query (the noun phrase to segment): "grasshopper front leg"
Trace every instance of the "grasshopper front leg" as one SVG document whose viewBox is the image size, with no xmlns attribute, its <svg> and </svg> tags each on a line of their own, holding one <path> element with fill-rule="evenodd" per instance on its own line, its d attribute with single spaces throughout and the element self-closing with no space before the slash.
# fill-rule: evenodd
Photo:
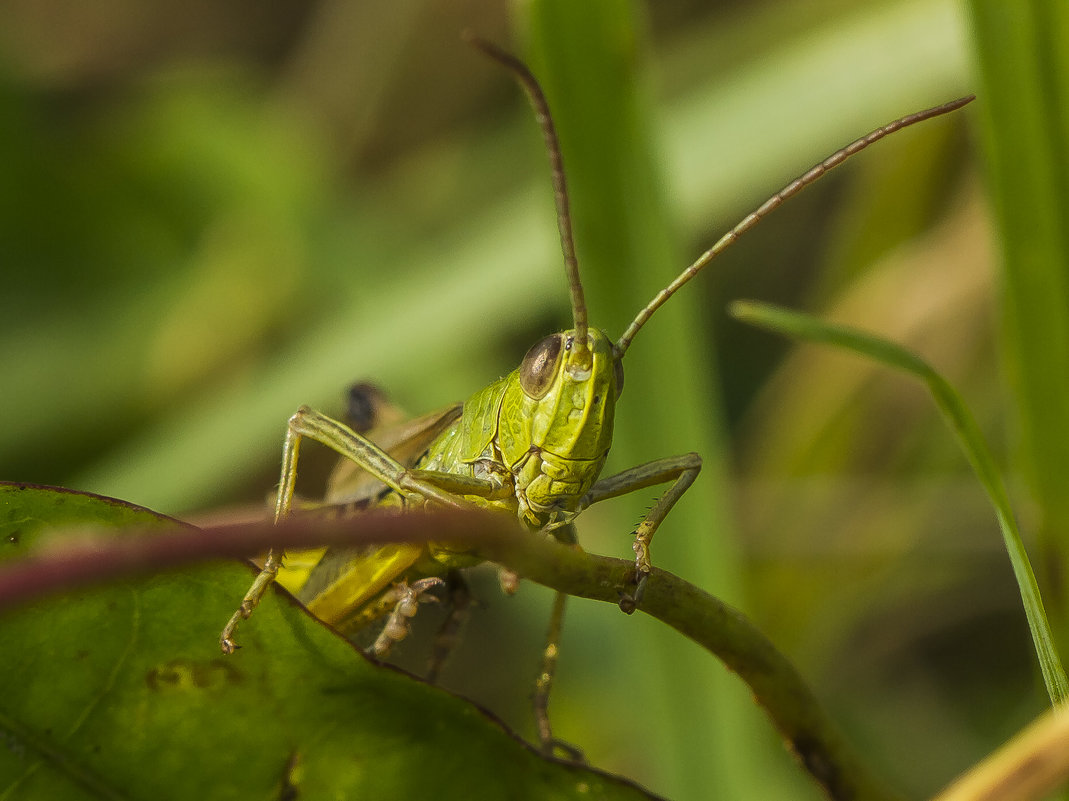
<svg viewBox="0 0 1069 801">
<path fill-rule="evenodd" d="M 293 499 L 301 440 L 308 437 L 329 447 L 353 462 L 408 500 L 422 499 L 461 509 L 476 508 L 459 496 L 493 497 L 502 490 L 490 481 L 434 471 L 408 469 L 372 442 L 345 425 L 308 407 L 301 407 L 289 420 L 284 447 L 281 476 L 274 517 L 276 524 L 290 513 Z M 260 572 L 220 635 L 220 649 L 227 654 L 233 653 L 237 646 L 233 637 L 238 624 L 249 617 L 278 573 L 281 563 L 281 553 L 271 548 Z"/>
<path fill-rule="evenodd" d="M 636 609 L 641 601 L 652 566 L 650 556 L 650 543 L 655 532 L 677 501 L 692 484 L 701 470 L 702 460 L 696 452 L 679 456 L 663 458 L 634 467 L 598 481 L 584 499 L 584 507 L 603 500 L 633 492 L 647 487 L 672 481 L 671 486 L 661 495 L 636 528 L 633 548 L 636 554 L 636 586 L 634 594 L 623 594 L 618 605 L 625 613 L 630 614 Z"/>
</svg>

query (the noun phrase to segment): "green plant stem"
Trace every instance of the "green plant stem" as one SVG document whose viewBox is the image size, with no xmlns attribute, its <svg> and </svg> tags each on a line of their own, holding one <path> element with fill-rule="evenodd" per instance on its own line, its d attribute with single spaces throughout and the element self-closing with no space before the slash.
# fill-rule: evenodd
<svg viewBox="0 0 1069 801">
<path fill-rule="evenodd" d="M 0 565 L 0 608 L 93 582 L 170 569 L 200 561 L 264 551 L 269 545 L 285 548 L 307 548 L 319 544 L 377 544 L 434 540 L 470 544 L 479 555 L 538 583 L 564 593 L 615 604 L 623 592 L 633 589 L 634 562 L 592 555 L 575 548 L 519 531 L 513 518 L 496 514 L 443 512 L 396 515 L 371 513 L 336 522 L 296 516 L 275 527 L 268 522 L 169 531 L 123 532 L 122 536 L 81 537 L 31 558 Z M 795 668 L 742 613 L 672 574 L 655 569 L 649 579 L 641 610 L 675 629 L 719 658 L 751 688 L 753 695 L 803 766 L 831 799 L 891 799 L 897 797 L 876 782 L 843 740 Z"/>
<path fill-rule="evenodd" d="M 887 799 L 898 797 L 876 781 L 852 752 L 790 661 L 738 610 L 676 576 L 655 568 L 650 576 L 640 610 L 666 624 L 709 651 L 750 686 L 754 697 L 800 762 L 831 799 Z M 537 538 L 518 538 L 501 538 L 479 545 L 480 554 L 519 573 L 523 577 L 565 593 L 594 600 L 618 603 L 622 591 L 633 586 L 634 562 L 593 555 Z"/>
</svg>

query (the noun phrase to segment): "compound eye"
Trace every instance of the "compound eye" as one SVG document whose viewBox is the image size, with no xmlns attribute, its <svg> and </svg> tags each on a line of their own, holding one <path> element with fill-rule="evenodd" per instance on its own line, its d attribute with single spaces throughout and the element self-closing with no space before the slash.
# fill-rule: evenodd
<svg viewBox="0 0 1069 801">
<path fill-rule="evenodd" d="M 615 359 L 613 364 L 614 370 L 614 378 L 616 398 L 619 398 L 624 385 L 624 370 L 622 362 L 622 359 Z"/>
<path fill-rule="evenodd" d="M 563 338 L 559 333 L 545 338 L 532 347 L 523 358 L 519 371 L 521 387 L 528 396 L 536 400 L 543 398 L 553 383 L 561 357 Z"/>
</svg>

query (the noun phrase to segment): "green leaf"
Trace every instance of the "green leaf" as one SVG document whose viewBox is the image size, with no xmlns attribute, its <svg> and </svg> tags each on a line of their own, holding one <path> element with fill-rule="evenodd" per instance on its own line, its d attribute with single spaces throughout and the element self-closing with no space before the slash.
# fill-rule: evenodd
<svg viewBox="0 0 1069 801">
<path fill-rule="evenodd" d="M 825 323 L 811 316 L 756 302 L 737 302 L 732 305 L 732 315 L 743 321 L 789 336 L 813 342 L 827 343 L 868 357 L 918 378 L 926 384 L 940 410 L 956 435 L 969 461 L 993 505 L 1019 588 L 1047 691 L 1053 704 L 1063 704 L 1069 696 L 1069 681 L 1061 664 L 1036 580 L 1013 513 L 1006 490 L 985 440 L 961 397 L 945 379 L 916 354 L 881 338 L 845 327 Z"/>
<path fill-rule="evenodd" d="M 478 708 L 399 671 L 377 666 L 308 614 L 282 591 L 272 591 L 241 630 L 242 650 L 228 658 L 218 652 L 217 633 L 250 583 L 251 569 L 235 562 L 172 572 L 75 591 L 0 616 L 4 658 L 0 663 L 0 798 L 13 799 L 488 798 L 650 798 L 636 787 L 588 768 L 545 760 Z M 0 484 L 0 557 L 8 561 L 39 547 L 59 547 L 51 525 L 103 525 L 123 537 L 123 529 L 176 525 L 173 521 L 138 507 L 101 497 L 48 488 Z"/>
</svg>

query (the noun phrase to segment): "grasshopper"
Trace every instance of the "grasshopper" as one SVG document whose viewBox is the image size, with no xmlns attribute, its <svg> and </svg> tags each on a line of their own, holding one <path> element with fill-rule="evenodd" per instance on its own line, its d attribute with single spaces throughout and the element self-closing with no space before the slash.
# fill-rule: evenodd
<svg viewBox="0 0 1069 801">
<path fill-rule="evenodd" d="M 516 516 L 534 535 L 550 535 L 570 545 L 576 542 L 574 520 L 593 503 L 656 485 L 669 484 L 634 531 L 635 574 L 633 588 L 619 599 L 621 608 L 629 614 L 640 606 L 651 568 L 650 545 L 655 532 L 698 475 L 703 461 L 697 453 L 657 459 L 605 478 L 599 477 L 611 446 L 615 408 L 624 385 L 623 358 L 638 332 L 673 294 L 776 207 L 861 150 L 895 131 L 959 108 L 974 98 L 967 97 L 897 119 L 846 145 L 782 188 L 724 235 L 646 305 L 617 340 L 590 325 L 574 247 L 562 157 L 548 104 L 535 77 L 521 61 L 491 44 L 470 37 L 471 44 L 515 74 L 534 109 L 548 151 L 556 203 L 558 225 L 571 301 L 573 328 L 546 337 L 529 349 L 516 370 L 482 389 L 463 402 L 396 428 L 377 442 L 355 429 L 308 407 L 301 407 L 288 421 L 275 514 L 276 522 L 291 514 L 301 441 L 311 437 L 344 457 L 330 483 L 326 504 L 343 504 L 361 500 L 399 509 L 425 506 L 498 508 Z M 442 576 L 477 561 L 469 554 L 445 544 L 422 545 L 398 544 L 363 552 L 344 549 L 313 553 L 309 566 L 290 585 L 318 618 L 343 628 L 358 629 L 379 617 L 389 618 L 373 649 L 381 655 L 408 632 L 408 623 L 428 589 L 443 584 Z M 546 709 L 565 597 L 558 593 L 535 700 L 539 736 L 546 751 L 554 749 Z M 282 567 L 282 553 L 272 549 L 245 598 L 219 637 L 223 652 L 234 652 L 236 626 L 249 616 Z M 350 480 L 357 476 L 375 489 L 354 490 Z M 292 558 L 284 570 L 299 572 Z"/>
</svg>

